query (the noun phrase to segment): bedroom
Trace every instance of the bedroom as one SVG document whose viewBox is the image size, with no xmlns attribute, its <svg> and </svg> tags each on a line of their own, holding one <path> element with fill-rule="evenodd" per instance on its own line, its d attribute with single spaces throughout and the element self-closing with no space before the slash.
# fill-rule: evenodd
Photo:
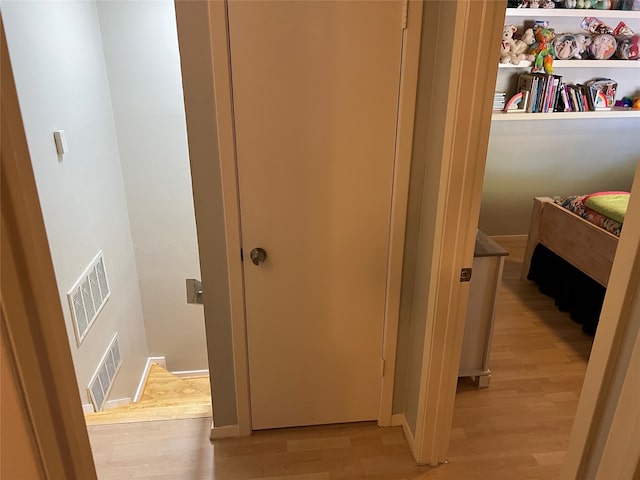
<svg viewBox="0 0 640 480">
<path fill-rule="evenodd" d="M 640 116 L 637 110 L 614 109 L 610 111 L 575 113 L 560 112 L 531 114 L 494 112 L 488 150 L 479 223 L 479 229 L 491 236 L 523 236 L 530 232 L 530 216 L 539 208 L 533 208 L 533 197 L 562 197 L 608 191 L 630 191 L 636 166 L 640 158 L 640 146 L 635 135 L 640 129 Z M 554 74 L 562 76 L 562 81 L 579 83 L 595 77 L 609 77 L 617 82 L 616 100 L 640 95 L 637 72 L 640 62 L 613 58 L 609 60 L 554 60 Z M 505 24 L 513 24 L 521 31 L 535 22 L 546 21 L 556 33 L 581 31 L 582 11 L 558 9 L 551 12 L 509 8 L 506 13 Z M 528 72 L 526 60 L 516 64 L 500 64 L 496 84 L 496 91 L 512 92 L 520 74 Z M 623 22 L 634 31 L 640 30 L 640 12 L 608 10 L 597 12 L 602 24 L 613 25 Z M 577 248 L 573 241 L 564 246 L 566 251 Z M 597 278 L 604 285 L 604 273 Z M 557 246 L 551 249 L 558 252 Z"/>
<path fill-rule="evenodd" d="M 484 232 L 496 238 L 511 254 L 507 262 L 496 321 L 493 355 L 495 369 L 491 388 L 498 386 L 504 395 L 507 385 L 525 392 L 535 385 L 548 394 L 537 397 L 530 391 L 531 410 L 546 410 L 548 417 L 564 411 L 566 418 L 555 417 L 558 425 L 544 427 L 545 418 L 537 422 L 537 431 L 552 436 L 562 429 L 559 425 L 575 414 L 577 401 L 567 410 L 573 396 L 579 395 L 593 337 L 583 333 L 580 325 L 571 321 L 569 314 L 560 312 L 554 305 L 554 300 L 540 293 L 536 284 L 520 281 L 520 267 L 526 244 L 535 197 L 548 197 L 587 194 L 600 191 L 630 191 L 640 154 L 640 146 L 635 135 L 640 131 L 640 118 L 633 112 L 633 116 L 613 118 L 589 118 L 586 112 L 582 118 L 567 119 L 557 114 L 521 119 L 509 114 L 494 114 L 488 150 L 479 227 Z M 556 73 L 567 76 L 575 81 L 604 76 L 620 80 L 623 95 L 637 96 L 640 92 L 637 73 L 637 64 L 629 65 L 593 62 L 584 67 L 579 63 L 557 67 Z M 576 23 L 576 19 L 545 12 L 530 12 L 509 10 L 504 24 L 523 25 L 525 19 L 549 16 L 553 26 L 558 26 L 558 31 L 572 31 L 571 22 Z M 496 90 L 507 87 L 526 68 L 500 67 Z M 551 467 L 564 461 L 563 447 L 535 457 Z M 505 332 L 518 335 L 518 329 L 528 329 L 519 344 L 505 342 Z M 638 12 L 623 13 L 626 22 L 638 31 Z M 458 405 L 469 407 L 473 392 L 463 390 Z M 564 392 L 544 390 L 554 382 L 564 382 Z M 616 12 L 605 12 L 607 23 L 617 23 Z M 507 429 L 507 424 L 491 425 L 491 419 L 476 425 Z M 494 381 L 498 372 L 513 376 L 502 383 Z M 505 396 L 501 407 L 510 410 L 513 399 Z M 584 236 L 568 240 L 570 251 Z M 543 336 L 550 346 L 539 345 Z M 567 422 L 565 440 L 572 422 Z M 517 412 L 526 419 L 527 410 Z M 500 404 L 500 399 L 494 399 L 494 407 Z M 494 411 L 494 424 L 500 414 Z M 557 362 L 553 368 L 545 370 L 553 362 Z M 532 361 L 532 352 L 539 355 Z M 516 380 L 514 371 L 521 377 Z M 575 385 L 577 370 L 579 379 Z"/>
</svg>

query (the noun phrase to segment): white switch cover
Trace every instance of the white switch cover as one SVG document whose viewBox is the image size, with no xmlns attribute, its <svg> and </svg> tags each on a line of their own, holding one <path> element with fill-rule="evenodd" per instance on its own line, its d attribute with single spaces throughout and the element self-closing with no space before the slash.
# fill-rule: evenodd
<svg viewBox="0 0 640 480">
<path fill-rule="evenodd" d="M 65 135 L 64 130 L 59 130 L 53 132 L 56 149 L 58 155 L 62 155 L 68 152 L 68 148 Z"/>
</svg>

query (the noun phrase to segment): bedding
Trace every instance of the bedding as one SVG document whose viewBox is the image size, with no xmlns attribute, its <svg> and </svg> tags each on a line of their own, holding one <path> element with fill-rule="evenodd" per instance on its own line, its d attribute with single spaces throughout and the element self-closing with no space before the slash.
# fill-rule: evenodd
<svg viewBox="0 0 640 480">
<path fill-rule="evenodd" d="M 585 207 L 589 208 L 613 220 L 622 224 L 627 210 L 630 194 L 627 192 L 601 192 L 589 195 L 584 200 Z"/>
<path fill-rule="evenodd" d="M 600 213 L 585 205 L 585 200 L 588 197 L 594 198 L 590 195 L 573 195 L 554 199 L 558 204 L 595 225 L 619 237 L 622 229 L 622 223 L 615 220 Z"/>
</svg>

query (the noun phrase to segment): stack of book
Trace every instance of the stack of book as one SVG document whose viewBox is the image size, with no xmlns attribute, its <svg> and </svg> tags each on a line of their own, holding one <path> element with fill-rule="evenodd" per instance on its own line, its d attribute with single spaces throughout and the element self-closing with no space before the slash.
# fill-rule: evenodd
<svg viewBox="0 0 640 480">
<path fill-rule="evenodd" d="M 558 75 L 545 74 L 539 73 L 526 73 L 520 75 L 518 83 L 518 92 L 522 92 L 527 102 L 521 107 L 524 111 L 532 113 L 540 113 L 557 111 L 558 105 L 559 92 L 561 88 L 561 84 L 562 77 Z"/>
<path fill-rule="evenodd" d="M 524 111 L 532 113 L 555 112 L 579 112 L 601 110 L 610 110 L 614 102 L 617 83 L 610 79 L 597 78 L 577 85 L 562 83 L 562 76 L 539 73 L 526 73 L 520 75 L 518 83 L 518 92 L 522 94 L 523 104 L 518 111 Z"/>
<path fill-rule="evenodd" d="M 495 92 L 494 95 L 493 106 L 493 110 L 496 111 L 500 111 L 504 109 L 506 102 L 506 92 Z"/>
</svg>

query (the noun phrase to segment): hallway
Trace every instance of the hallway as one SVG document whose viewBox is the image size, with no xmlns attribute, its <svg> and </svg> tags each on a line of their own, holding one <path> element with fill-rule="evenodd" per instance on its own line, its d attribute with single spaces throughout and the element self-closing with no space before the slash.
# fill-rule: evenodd
<svg viewBox="0 0 640 480">
<path fill-rule="evenodd" d="M 556 310 L 552 300 L 539 293 L 536 286 L 518 280 L 525 240 L 516 237 L 497 239 L 511 253 L 506 262 L 498 304 L 491 359 L 492 380 L 489 388 L 477 390 L 468 379 L 459 380 L 448 464 L 435 468 L 416 466 L 399 427 L 382 429 L 373 424 L 362 424 L 261 431 L 248 438 L 208 441 L 211 423 L 207 418 L 88 427 L 100 480 L 131 478 L 197 480 L 206 479 L 229 480 L 319 480 L 363 478 L 373 480 L 419 480 L 433 478 L 447 480 L 469 480 L 558 479 L 577 405 L 592 341 L 567 315 Z"/>
</svg>

